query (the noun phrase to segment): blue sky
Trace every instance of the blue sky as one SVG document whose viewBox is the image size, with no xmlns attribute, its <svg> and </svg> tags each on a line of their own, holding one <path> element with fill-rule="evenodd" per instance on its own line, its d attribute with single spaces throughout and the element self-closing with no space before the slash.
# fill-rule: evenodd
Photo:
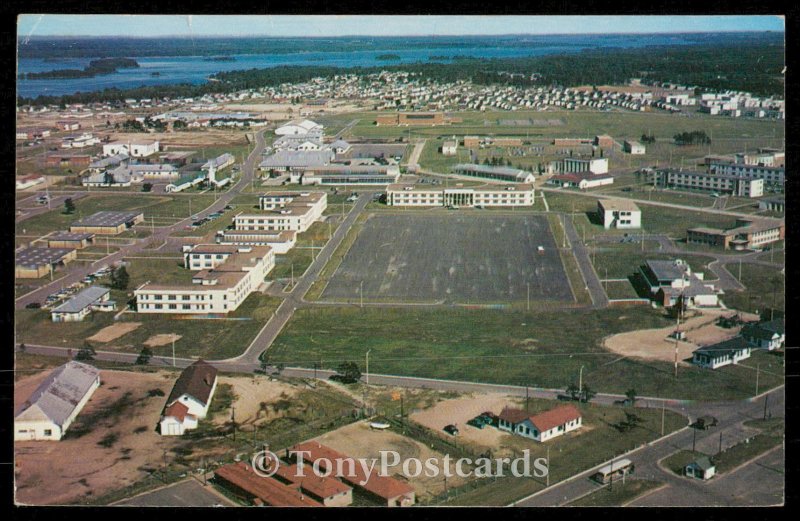
<svg viewBox="0 0 800 521">
<path fill-rule="evenodd" d="M 143 37 L 162 36 L 324 36 L 369 35 L 379 36 L 422 35 L 521 34 L 581 34 L 743 31 L 784 31 L 784 18 L 776 16 L 430 16 L 358 16 L 354 15 L 322 16 L 258 15 L 239 16 L 179 15 L 20 15 L 18 19 L 18 35 L 25 36 L 62 35 L 67 36 L 135 36 Z"/>
</svg>

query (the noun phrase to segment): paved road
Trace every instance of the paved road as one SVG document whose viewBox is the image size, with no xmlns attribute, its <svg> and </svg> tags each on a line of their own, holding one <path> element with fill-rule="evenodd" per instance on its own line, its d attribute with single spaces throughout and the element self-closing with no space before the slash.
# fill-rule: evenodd
<svg viewBox="0 0 800 521">
<path fill-rule="evenodd" d="M 721 431 L 723 438 L 723 447 L 731 446 L 756 432 L 742 425 L 745 420 L 763 418 L 765 397 L 760 399 L 734 402 L 700 403 L 689 402 L 678 407 L 678 411 L 688 415 L 692 421 L 700 414 L 711 414 L 719 420 L 719 425 L 707 431 L 700 431 L 690 428 L 685 428 L 670 436 L 638 449 L 626 456 L 633 461 L 636 466 L 635 477 L 653 479 L 669 483 L 671 487 L 682 488 L 687 497 L 704 484 L 674 476 L 657 465 L 658 461 L 681 449 L 691 450 L 694 436 L 697 450 L 715 453 Z M 599 466 L 597 466 L 518 502 L 517 506 L 552 506 L 564 504 L 601 487 L 588 479 Z M 785 393 L 784 386 L 768 393 L 769 409 L 776 416 L 784 416 Z M 715 505 L 721 500 L 717 495 L 699 493 L 688 503 L 694 506 Z"/>
<path fill-rule="evenodd" d="M 69 198 L 75 201 L 87 195 L 87 192 L 80 192 L 82 191 L 60 194 L 55 194 L 50 190 L 50 205 L 45 204 L 41 205 L 36 203 L 36 197 L 46 193 L 43 191 L 37 193 L 33 196 L 17 202 L 16 207 L 17 213 L 15 222 L 20 223 L 32 217 L 46 213 L 50 211 L 62 211 L 64 202 Z"/>
<path fill-rule="evenodd" d="M 426 139 L 416 143 L 407 163 L 408 169 L 414 169 L 422 173 L 419 166 L 418 161 L 426 143 Z"/>
<path fill-rule="evenodd" d="M 566 214 L 559 214 L 568 239 L 582 275 L 582 277 L 590 294 L 594 308 L 600 308 L 608 306 L 608 298 L 597 275 L 590 258 L 588 250 L 580 238 L 572 220 L 566 218 Z"/>
<path fill-rule="evenodd" d="M 333 136 L 333 141 L 340 139 L 342 135 L 348 131 L 357 124 L 360 120 L 361 119 L 355 119 L 350 122 L 343 128 Z"/>
<path fill-rule="evenodd" d="M 193 220 L 190 216 L 183 220 L 169 226 L 155 228 L 152 236 L 123 247 L 116 253 L 80 267 L 73 267 L 68 274 L 57 281 L 43 286 L 36 290 L 16 299 L 15 303 L 17 308 L 22 308 L 33 302 L 42 303 L 46 297 L 63 287 L 79 281 L 103 265 L 109 265 L 121 261 L 125 257 L 143 251 L 150 242 L 163 243 L 171 234 L 181 230 Z M 226 192 L 220 195 L 216 202 L 196 213 L 200 218 L 223 208 L 246 187 L 250 184 L 254 176 L 254 172 L 265 146 L 263 135 L 265 129 L 256 134 L 256 146 L 247 159 L 242 169 L 242 175 L 237 183 Z"/>
<path fill-rule="evenodd" d="M 343 221 L 306 271 L 300 278 L 269 320 L 243 354 L 229 360 L 238 363 L 258 364 L 260 354 L 270 347 L 274 340 L 292 316 L 295 310 L 303 304 L 303 298 L 322 270 L 349 231 L 358 216 L 364 209 L 372 197 L 372 193 L 363 193 Z"/>
<path fill-rule="evenodd" d="M 218 492 L 210 485 L 204 485 L 194 478 L 189 478 L 177 483 L 151 491 L 114 503 L 113 506 L 162 507 L 199 507 L 238 506 Z"/>
</svg>

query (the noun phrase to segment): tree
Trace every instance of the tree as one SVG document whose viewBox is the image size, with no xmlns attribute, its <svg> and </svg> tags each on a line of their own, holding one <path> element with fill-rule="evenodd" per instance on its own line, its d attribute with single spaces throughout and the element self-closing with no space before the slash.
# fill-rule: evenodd
<svg viewBox="0 0 800 521">
<path fill-rule="evenodd" d="M 23 343 L 21 343 L 19 347 L 19 351 L 24 353 L 26 350 L 26 345 Z"/>
<path fill-rule="evenodd" d="M 566 392 L 569 397 L 573 400 L 577 400 L 579 399 L 580 391 L 577 385 L 573 383 L 572 383 L 566 388 Z"/>
<path fill-rule="evenodd" d="M 152 186 L 154 186 L 150 183 L 143 183 L 142 188 L 142 192 L 149 192 L 152 190 Z"/>
<path fill-rule="evenodd" d="M 66 214 L 71 214 L 75 212 L 75 206 L 71 198 L 67 198 L 64 203 L 64 208 L 63 213 Z"/>
<path fill-rule="evenodd" d="M 580 396 L 580 402 L 588 403 L 597 393 L 589 388 L 588 385 L 584 385 L 581 391 Z"/>
<path fill-rule="evenodd" d="M 356 383 L 361 377 L 361 372 L 356 362 L 342 362 L 337 368 L 336 380 L 340 381 L 343 383 Z"/>
<path fill-rule="evenodd" d="M 634 388 L 630 388 L 625 394 L 630 405 L 634 404 L 636 400 L 636 391 Z"/>
<path fill-rule="evenodd" d="M 145 346 L 141 351 L 135 362 L 136 365 L 148 365 L 150 360 L 152 357 L 152 353 L 151 349 Z"/>
<path fill-rule="evenodd" d="M 129 283 L 129 275 L 124 265 L 112 271 L 111 276 L 111 285 L 112 289 L 125 290 Z"/>
</svg>

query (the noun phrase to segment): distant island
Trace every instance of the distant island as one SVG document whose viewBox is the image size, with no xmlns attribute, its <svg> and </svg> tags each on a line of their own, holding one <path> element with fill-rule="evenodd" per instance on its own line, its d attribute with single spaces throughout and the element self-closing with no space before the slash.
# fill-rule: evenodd
<svg viewBox="0 0 800 521">
<path fill-rule="evenodd" d="M 203 58 L 203 61 L 212 62 L 232 62 L 236 61 L 235 57 L 231 56 L 215 56 L 213 57 L 207 57 Z"/>
<path fill-rule="evenodd" d="M 376 57 L 377 60 L 386 61 L 396 61 L 401 59 L 400 55 L 394 54 L 381 54 L 377 56 Z"/>
<path fill-rule="evenodd" d="M 50 71 L 25 73 L 20 75 L 21 79 L 37 80 L 85 78 L 114 73 L 119 69 L 132 68 L 138 68 L 139 64 L 136 60 L 129 58 L 104 58 L 90 61 L 88 65 L 83 70 L 73 69 L 62 69 Z"/>
</svg>

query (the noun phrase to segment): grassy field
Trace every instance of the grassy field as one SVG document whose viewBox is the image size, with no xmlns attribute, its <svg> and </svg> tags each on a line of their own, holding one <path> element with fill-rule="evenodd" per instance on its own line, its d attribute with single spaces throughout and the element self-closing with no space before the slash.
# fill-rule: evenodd
<svg viewBox="0 0 800 521">
<path fill-rule="evenodd" d="M 362 229 L 367 218 L 367 214 L 363 213 L 358 216 L 346 235 L 314 282 L 306 295 L 306 299 L 310 301 L 318 300 L 331 277 L 336 271 L 355 240 Z"/>
<path fill-rule="evenodd" d="M 354 361 L 363 367 L 365 353 L 370 349 L 370 371 L 377 373 L 520 385 L 547 388 L 563 388 L 576 381 L 580 368 L 584 365 L 584 381 L 592 388 L 606 392 L 623 393 L 632 386 L 643 395 L 712 400 L 742 398 L 753 394 L 753 369 L 757 363 L 761 364 L 761 391 L 783 382 L 781 362 L 777 357 L 756 352 L 748 362 L 752 368 L 740 364 L 710 371 L 694 367 L 682 368 L 676 380 L 670 363 L 620 358 L 600 347 L 603 337 L 619 332 L 662 327 L 672 323 L 660 311 L 649 308 L 557 311 L 531 313 L 451 308 L 399 309 L 345 307 L 299 309 L 270 348 L 270 360 L 292 366 L 312 367 L 322 353 L 322 367 L 334 368 L 343 361 Z"/>
<path fill-rule="evenodd" d="M 741 264 L 741 283 L 747 287 L 744 291 L 729 290 L 721 297 L 727 307 L 748 311 L 769 308 L 780 310 L 785 310 L 785 276 L 779 269 L 766 266 Z M 739 277 L 739 267 L 738 263 L 727 264 L 727 268 L 734 277 Z"/>
<path fill-rule="evenodd" d="M 329 239 L 329 233 L 334 233 L 339 223 L 332 223 L 329 227 L 328 223 L 314 222 L 305 233 L 298 234 L 296 245 L 285 254 L 276 255 L 276 266 L 268 276 L 272 279 L 281 279 L 290 278 L 293 272 L 295 279 L 302 275 L 312 262 L 312 251 L 314 258 Z"/>
<path fill-rule="evenodd" d="M 583 507 L 601 507 L 622 506 L 650 491 L 659 487 L 663 484 L 657 481 L 642 479 L 635 479 L 627 478 L 624 484 L 620 481 L 614 484 L 612 488 L 607 486 L 577 500 L 568 503 L 568 506 Z"/>
<path fill-rule="evenodd" d="M 635 290 L 629 281 L 604 281 L 602 283 L 605 291 L 609 299 L 630 299 L 637 298 L 638 296 Z"/>
<path fill-rule="evenodd" d="M 119 322 L 141 322 L 142 326 L 108 343 L 93 343 L 94 349 L 137 353 L 142 349 L 144 341 L 154 335 L 173 333 L 182 336 L 175 344 L 177 356 L 213 358 L 226 358 L 240 354 L 249 344 L 280 303 L 280 299 L 263 295 L 259 293 L 253 293 L 225 320 L 198 319 L 182 320 L 166 315 L 125 313 L 118 322 L 113 321 L 113 313 L 94 312 L 82 322 L 53 323 L 48 312 L 43 310 L 18 310 L 16 314 L 16 330 L 18 342 L 67 347 L 78 349 L 84 345 L 84 340 L 105 327 Z M 171 345 L 153 348 L 154 355 L 171 354 Z M 124 293 L 115 293 L 111 296 L 118 302 L 118 306 L 123 306 L 126 299 Z"/>
<path fill-rule="evenodd" d="M 508 442 L 518 451 L 531 449 L 531 458 L 546 457 L 548 447 L 550 451 L 549 472 L 551 485 L 661 436 L 661 413 L 657 410 L 637 409 L 636 413 L 642 420 L 639 427 L 622 433 L 615 427 L 626 418 L 622 408 L 587 405 L 580 405 L 584 427 L 590 429 L 577 431 L 542 444 L 516 436 L 511 437 Z M 523 479 L 510 477 L 499 478 L 495 481 L 483 480 L 477 488 L 453 492 L 445 505 L 477 506 L 481 505 L 494 506 L 507 505 L 514 501 L 544 488 L 546 482 L 544 478 Z M 686 426 L 686 419 L 670 411 L 665 418 L 665 435 Z M 553 408 L 553 401 L 531 400 L 531 412 Z"/>
<path fill-rule="evenodd" d="M 622 279 L 638 272 L 638 268 L 647 260 L 669 260 L 677 257 L 685 259 L 694 271 L 705 272 L 710 280 L 715 278 L 713 274 L 707 270 L 707 265 L 715 259 L 711 257 L 690 253 L 670 254 L 651 251 L 642 251 L 639 243 L 604 243 L 590 248 L 590 256 L 592 257 L 596 272 L 601 279 L 612 278 Z"/>
</svg>

